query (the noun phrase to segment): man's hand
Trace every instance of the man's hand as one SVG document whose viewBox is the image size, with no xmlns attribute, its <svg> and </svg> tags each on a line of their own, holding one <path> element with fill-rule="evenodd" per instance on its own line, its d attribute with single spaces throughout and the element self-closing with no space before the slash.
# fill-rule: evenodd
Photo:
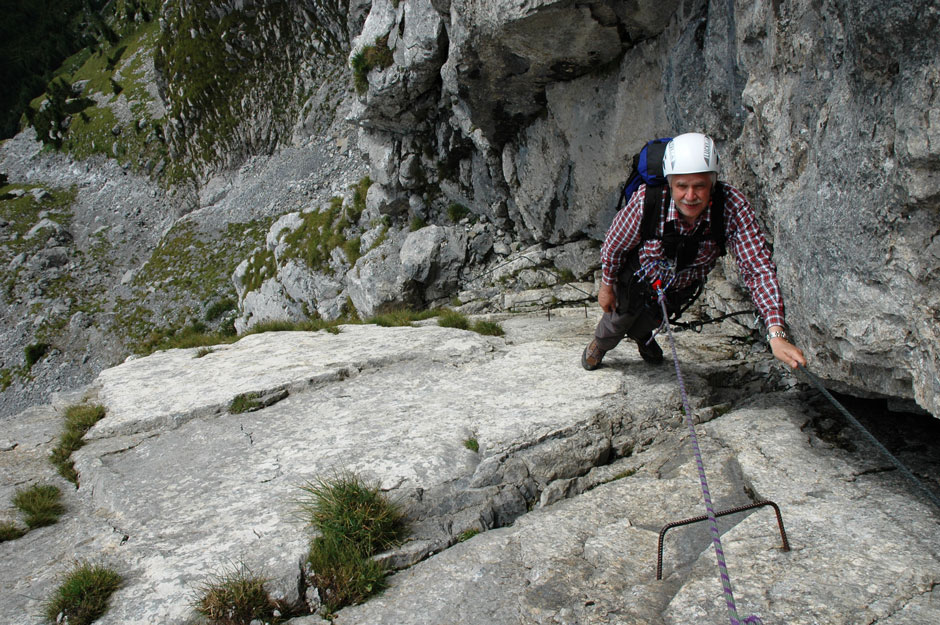
<svg viewBox="0 0 940 625">
<path fill-rule="evenodd" d="M 776 337 L 769 340 L 773 355 L 779 360 L 794 369 L 799 365 L 806 366 L 807 362 L 801 350 L 791 343 L 786 339 L 782 337 Z M 782 326 L 772 326 L 767 330 L 771 332 L 783 330 Z"/>
<path fill-rule="evenodd" d="M 602 283 L 598 295 L 598 302 L 603 311 L 607 313 L 611 313 L 615 311 L 616 303 L 616 297 L 612 286 Z"/>
</svg>

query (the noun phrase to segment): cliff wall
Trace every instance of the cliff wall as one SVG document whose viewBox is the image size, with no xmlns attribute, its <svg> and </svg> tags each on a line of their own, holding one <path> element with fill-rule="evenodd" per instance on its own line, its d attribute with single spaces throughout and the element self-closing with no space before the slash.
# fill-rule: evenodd
<svg viewBox="0 0 940 625">
<path fill-rule="evenodd" d="M 360 127 L 360 146 L 369 154 L 375 185 L 369 198 L 386 213 L 406 211 L 421 216 L 456 202 L 527 241 L 559 244 L 587 237 L 599 240 L 609 224 L 630 158 L 649 137 L 701 130 L 717 138 L 724 176 L 747 192 L 772 241 L 787 304 L 787 319 L 818 372 L 859 391 L 911 398 L 938 415 L 938 309 L 940 137 L 935 114 L 940 65 L 935 38 L 939 10 L 932 3 L 824 2 L 525 2 L 422 1 L 397 3 L 375 0 L 352 54 L 387 38 L 395 63 L 372 71 L 353 118 Z"/>
</svg>

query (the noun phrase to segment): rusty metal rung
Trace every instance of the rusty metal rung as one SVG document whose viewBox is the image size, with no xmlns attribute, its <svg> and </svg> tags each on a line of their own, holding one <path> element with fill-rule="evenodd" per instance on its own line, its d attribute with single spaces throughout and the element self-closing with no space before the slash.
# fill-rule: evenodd
<svg viewBox="0 0 940 625">
<path fill-rule="evenodd" d="M 775 512 L 782 541 L 782 551 L 789 551 L 790 547 L 784 526 L 781 513 L 778 505 L 772 501 L 766 500 L 714 513 L 716 518 L 760 507 L 768 506 L 772 506 Z M 670 523 L 664 526 L 660 531 L 658 543 L 658 554 L 656 579 L 661 581 L 662 577 L 663 543 L 665 534 L 670 528 L 693 524 L 702 521 L 708 520 L 708 515 L 704 515 Z"/>
</svg>

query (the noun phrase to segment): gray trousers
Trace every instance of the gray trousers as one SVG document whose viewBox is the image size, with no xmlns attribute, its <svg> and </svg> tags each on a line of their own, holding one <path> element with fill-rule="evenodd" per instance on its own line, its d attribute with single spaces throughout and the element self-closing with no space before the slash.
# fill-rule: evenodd
<svg viewBox="0 0 940 625">
<path fill-rule="evenodd" d="M 614 312 L 603 314 L 595 329 L 595 339 L 600 350 L 608 351 L 616 347 L 625 336 L 638 341 L 647 341 L 652 332 L 662 324 L 662 310 L 651 288 L 646 283 L 629 272 L 623 272 L 614 287 L 616 307 Z M 667 312 L 672 313 L 679 310 L 697 295 L 698 285 L 691 285 L 675 291 L 667 291 L 666 296 Z"/>
</svg>

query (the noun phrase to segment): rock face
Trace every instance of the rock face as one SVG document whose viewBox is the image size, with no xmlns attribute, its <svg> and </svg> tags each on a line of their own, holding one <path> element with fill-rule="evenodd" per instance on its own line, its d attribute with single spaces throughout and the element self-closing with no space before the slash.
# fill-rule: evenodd
<svg viewBox="0 0 940 625">
<path fill-rule="evenodd" d="M 315 0 L 207 2 L 203 0 L 172 0 L 162 5 L 161 34 L 155 61 L 162 98 L 168 106 L 170 156 L 204 184 L 213 175 L 239 166 L 248 157 L 269 152 L 276 147 L 288 144 L 298 120 L 310 121 L 305 133 L 324 132 L 324 126 L 316 127 L 318 107 L 329 105 L 337 90 L 343 91 L 342 57 L 349 40 L 347 25 L 350 9 L 348 0 Z"/>
<path fill-rule="evenodd" d="M 898 6 L 875 2 L 821 4 L 800 0 L 763 4 L 694 0 L 659 3 L 487 2 L 375 1 L 353 48 L 353 55 L 385 37 L 395 63 L 368 72 L 368 88 L 351 118 L 361 127 L 360 144 L 370 157 L 377 198 L 421 216 L 455 202 L 524 240 L 555 244 L 587 237 L 600 239 L 608 225 L 632 154 L 649 138 L 693 130 L 705 131 L 718 139 L 725 177 L 747 191 L 773 241 L 791 326 L 818 373 L 857 392 L 912 398 L 935 415 L 940 414 L 938 333 L 938 177 L 940 154 L 934 114 L 938 81 L 937 6 L 925 0 Z"/>
<path fill-rule="evenodd" d="M 426 322 L 420 327 L 343 326 L 339 334 L 293 332 L 257 334 L 204 353 L 191 349 L 162 352 L 105 370 L 92 386 L 51 406 L 35 407 L 5 422 L 0 454 L 0 520 L 20 522 L 9 502 L 14 489 L 38 482 L 58 483 L 65 490 L 66 514 L 59 523 L 0 544 L 0 623 L 41 624 L 42 603 L 76 559 L 109 565 L 125 579 L 99 624 L 190 623 L 196 590 L 235 561 L 269 577 L 271 594 L 295 605 L 295 625 L 319 622 L 306 600 L 313 595 L 302 567 L 313 532 L 298 514 L 303 484 L 347 469 L 375 481 L 406 509 L 411 525 L 407 542 L 380 557 L 397 571 L 385 592 L 335 615 L 337 623 L 479 624 L 504 623 L 719 623 L 727 619 L 705 526 L 673 528 L 664 540 L 663 581 L 655 581 L 657 533 L 664 524 L 701 514 L 700 486 L 682 420 L 679 388 L 669 367 L 648 367 L 632 349 L 615 349 L 596 372 L 585 372 L 576 364 L 595 317 L 572 308 L 547 315 L 501 318 L 506 337 L 487 337 Z M 721 532 L 741 616 L 757 613 L 766 621 L 800 624 L 878 622 L 900 625 L 938 621 L 939 543 L 933 513 L 883 461 L 780 368 L 763 348 L 713 330 L 677 335 L 678 347 L 716 507 L 725 509 L 769 497 L 780 505 L 792 551 L 785 551 L 770 508 L 721 518 Z M 85 445 L 73 454 L 81 486 L 76 490 L 56 475 L 46 457 L 58 434 L 63 406 L 83 399 L 104 403 L 108 414 L 85 436 Z M 938 487 L 940 455 L 909 454 L 912 469 Z M 248 391 L 270 397 L 267 407 L 241 414 L 229 413 L 230 401 Z"/>
</svg>

